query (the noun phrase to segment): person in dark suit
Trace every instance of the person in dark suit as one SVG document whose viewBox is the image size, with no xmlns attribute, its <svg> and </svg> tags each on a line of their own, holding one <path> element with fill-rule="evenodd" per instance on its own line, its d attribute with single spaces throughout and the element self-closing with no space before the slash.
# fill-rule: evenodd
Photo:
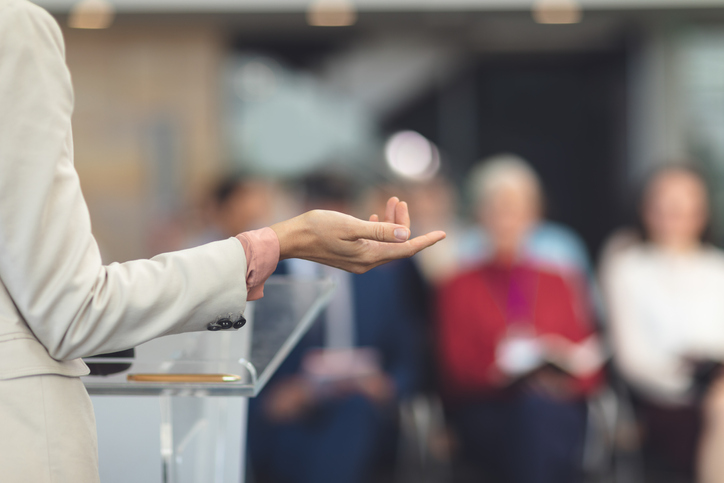
<svg viewBox="0 0 724 483">
<path fill-rule="evenodd" d="M 340 272 L 333 273 L 319 265 L 297 261 L 281 264 L 276 273 L 300 277 L 326 275 L 335 278 L 338 286 L 334 300 L 283 364 L 260 396 L 250 402 L 248 442 L 250 464 L 256 481 L 300 483 L 353 483 L 366 481 L 375 467 L 394 456 L 397 408 L 400 401 L 412 393 L 418 386 L 421 318 L 424 314 L 423 305 L 412 296 L 410 280 L 420 279 L 412 260 L 401 260 L 359 275 Z M 343 183 L 317 180 L 312 181 L 317 199 L 310 201 L 313 206 L 336 204 L 342 210 L 350 191 Z"/>
</svg>

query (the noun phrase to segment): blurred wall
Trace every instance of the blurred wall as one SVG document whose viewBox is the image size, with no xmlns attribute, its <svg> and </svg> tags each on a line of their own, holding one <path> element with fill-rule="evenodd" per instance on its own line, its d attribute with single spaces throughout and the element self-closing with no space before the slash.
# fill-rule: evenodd
<svg viewBox="0 0 724 483">
<path fill-rule="evenodd" d="M 119 14 L 109 30 L 65 30 L 68 61 L 76 87 L 75 140 L 77 165 L 105 261 L 126 260 L 183 247 L 187 234 L 199 231 L 196 208 L 209 184 L 234 156 L 223 151 L 225 129 L 242 148 L 234 161 L 247 168 L 270 168 L 249 154 L 263 137 L 247 128 L 264 126 L 248 117 L 254 111 L 244 104 L 238 127 L 223 116 L 234 104 L 229 96 L 224 101 L 223 74 L 235 56 L 263 55 L 288 67 L 289 91 L 303 101 L 306 91 L 347 113 L 341 99 L 364 107 L 365 123 L 351 123 L 362 141 L 336 150 L 345 156 L 318 156 L 320 162 L 355 156 L 363 173 L 386 174 L 381 147 L 370 134 L 383 135 L 399 129 L 416 129 L 441 145 L 448 174 L 465 171 L 453 166 L 457 158 L 471 162 L 488 153 L 476 153 L 480 135 L 474 128 L 479 114 L 489 112 L 468 99 L 475 83 L 453 84 L 481 59 L 578 56 L 594 63 L 602 52 L 622 52 L 625 57 L 621 117 L 614 123 L 620 134 L 612 155 L 585 161 L 592 171 L 609 169 L 605 184 L 593 176 L 594 185 L 559 180 L 590 197 L 608 193 L 600 205 L 606 216 L 595 216 L 585 198 L 559 189 L 565 203 L 579 211 L 575 218 L 563 220 L 585 232 L 583 220 L 598 227 L 588 237 L 592 248 L 602 241 L 606 232 L 636 212 L 631 193 L 640 175 L 661 162 L 688 157 L 703 158 L 722 173 L 712 177 L 718 206 L 724 206 L 724 148 L 719 148 L 723 123 L 712 122 L 712 113 L 719 112 L 720 89 L 702 89 L 690 65 L 691 58 L 718 65 L 721 37 L 708 35 L 706 42 L 686 40 L 702 26 L 724 25 L 724 10 L 694 10 L 587 12 L 579 25 L 537 25 L 527 12 L 507 12 L 361 14 L 357 25 L 345 29 L 322 29 L 308 26 L 301 12 L 285 14 Z M 290 144 L 289 134 L 279 135 L 279 120 L 270 120 L 273 145 L 302 152 Z M 312 128 L 305 103 L 299 117 L 307 128 Z M 410 110 L 410 122 L 396 125 L 393 119 Z M 295 125 L 290 129 L 306 142 L 311 138 Z M 421 102 L 429 107 L 427 114 L 409 109 Z M 288 103 L 276 110 L 289 122 Z M 342 137 L 324 132 L 321 138 L 339 141 Z M 714 230 L 724 241 L 724 222 Z M 335 127 L 344 125 L 324 111 Z M 277 157 L 292 163 L 292 157 L 285 153 Z M 312 59 L 300 66 L 289 60 Z M 63 13 L 58 17 L 63 26 L 68 18 Z"/>
<path fill-rule="evenodd" d="M 188 215 L 222 167 L 219 137 L 218 92 L 220 65 L 224 45 L 220 31 L 204 24 L 176 25 L 129 20 L 118 23 L 108 30 L 87 30 L 64 29 L 67 49 L 67 60 L 73 79 L 76 96 L 74 119 L 75 160 L 85 195 L 91 210 L 94 229 L 106 261 L 118 261 L 149 256 L 164 250 L 179 248 L 192 220 Z"/>
</svg>

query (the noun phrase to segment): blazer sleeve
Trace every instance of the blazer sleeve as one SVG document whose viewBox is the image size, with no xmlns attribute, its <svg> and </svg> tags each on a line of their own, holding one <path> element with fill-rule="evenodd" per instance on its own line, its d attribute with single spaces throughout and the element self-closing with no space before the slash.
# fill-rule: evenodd
<svg viewBox="0 0 724 483">
<path fill-rule="evenodd" d="M 208 324 L 227 317 L 233 321 L 241 317 L 246 303 L 246 262 L 241 242 L 234 238 L 179 252 L 164 254 L 151 259 L 103 266 L 73 162 L 71 123 L 73 97 L 70 75 L 65 63 L 64 45 L 59 27 L 47 12 L 25 0 L 8 0 L 0 3 L 0 278 L 22 318 L 54 359 L 63 360 L 129 348 L 162 335 L 206 329 Z"/>
</svg>

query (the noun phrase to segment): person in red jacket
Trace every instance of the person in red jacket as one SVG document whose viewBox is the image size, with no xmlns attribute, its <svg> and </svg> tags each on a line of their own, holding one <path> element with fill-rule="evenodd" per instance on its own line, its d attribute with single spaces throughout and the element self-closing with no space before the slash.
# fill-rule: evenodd
<svg viewBox="0 0 724 483">
<path fill-rule="evenodd" d="M 590 306 L 581 294 L 558 274 L 524 258 L 520 253 L 527 234 L 540 215 L 540 195 L 537 180 L 527 166 L 503 163 L 490 166 L 483 188 L 485 204 L 483 222 L 494 243 L 494 255 L 481 265 L 456 277 L 438 289 L 438 351 L 440 359 L 443 399 L 466 458 L 478 464 L 484 473 L 495 481 L 518 483 L 565 483 L 578 481 L 586 421 L 585 398 L 599 385 L 601 360 L 590 314 Z"/>
</svg>

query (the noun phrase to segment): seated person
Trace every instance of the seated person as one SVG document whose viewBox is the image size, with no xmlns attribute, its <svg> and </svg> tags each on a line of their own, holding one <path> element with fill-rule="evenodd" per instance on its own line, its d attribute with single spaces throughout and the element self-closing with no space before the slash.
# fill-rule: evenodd
<svg viewBox="0 0 724 483">
<path fill-rule="evenodd" d="M 250 401 L 248 443 L 251 468 L 256 482 L 313 483 L 359 483 L 368 481 L 374 468 L 394 456 L 397 408 L 400 400 L 411 394 L 417 385 L 419 361 L 420 304 L 410 298 L 408 289 L 410 278 L 416 273 L 409 259 L 374 269 L 363 275 L 356 275 L 300 260 L 287 260 L 276 273 L 299 278 L 329 276 L 335 279 L 337 288 L 327 309 L 285 361 L 259 397 Z M 349 211 L 350 185 L 340 179 L 308 179 L 309 207 Z"/>
<path fill-rule="evenodd" d="M 525 257 L 524 245 L 529 233 L 536 226 L 540 202 L 534 179 L 512 174 L 504 166 L 492 165 L 487 173 L 480 199 L 483 204 L 481 219 L 493 245 L 489 257 L 475 268 L 458 276 L 440 288 L 438 299 L 438 348 L 445 405 L 465 458 L 475 463 L 490 481 L 508 483 L 571 483 L 579 480 L 587 415 L 585 399 L 601 381 L 601 357 L 590 314 L 590 307 L 582 292 L 575 290 L 558 274 Z"/>
<path fill-rule="evenodd" d="M 257 229 L 270 224 L 275 203 L 274 185 L 267 181 L 240 173 L 225 175 L 217 181 L 204 204 L 203 210 L 205 225 L 204 230 L 188 242 L 188 246 L 196 246 L 213 241 L 226 239 L 233 233 Z"/>
<path fill-rule="evenodd" d="M 654 174 L 645 187 L 641 207 L 643 232 L 637 244 L 635 236 L 612 252 L 605 263 L 603 286 L 609 308 L 614 359 L 622 376 L 634 392 L 642 421 L 646 454 L 653 466 L 691 478 L 698 472 L 698 482 L 721 482 L 724 471 L 721 454 L 724 449 L 724 380 L 718 367 L 724 360 L 724 252 L 702 241 L 709 220 L 708 195 L 703 177 L 687 167 L 667 167 Z"/>
<path fill-rule="evenodd" d="M 460 265 L 464 267 L 478 264 L 490 257 L 494 249 L 493 242 L 482 220 L 485 208 L 484 197 L 490 179 L 502 176 L 506 177 L 510 183 L 518 183 L 522 189 L 526 188 L 534 191 L 531 195 L 537 199 L 536 218 L 532 227 L 528 230 L 521 249 L 526 258 L 557 272 L 576 288 L 586 291 L 596 305 L 596 312 L 600 313 L 599 297 L 589 256 L 583 241 L 574 231 L 564 225 L 547 220 L 542 218 L 543 211 L 540 181 L 534 170 L 521 158 L 512 154 L 499 154 L 484 160 L 474 167 L 469 177 L 469 189 L 473 205 L 473 211 L 478 223 L 464 232 L 458 243 Z"/>
</svg>

